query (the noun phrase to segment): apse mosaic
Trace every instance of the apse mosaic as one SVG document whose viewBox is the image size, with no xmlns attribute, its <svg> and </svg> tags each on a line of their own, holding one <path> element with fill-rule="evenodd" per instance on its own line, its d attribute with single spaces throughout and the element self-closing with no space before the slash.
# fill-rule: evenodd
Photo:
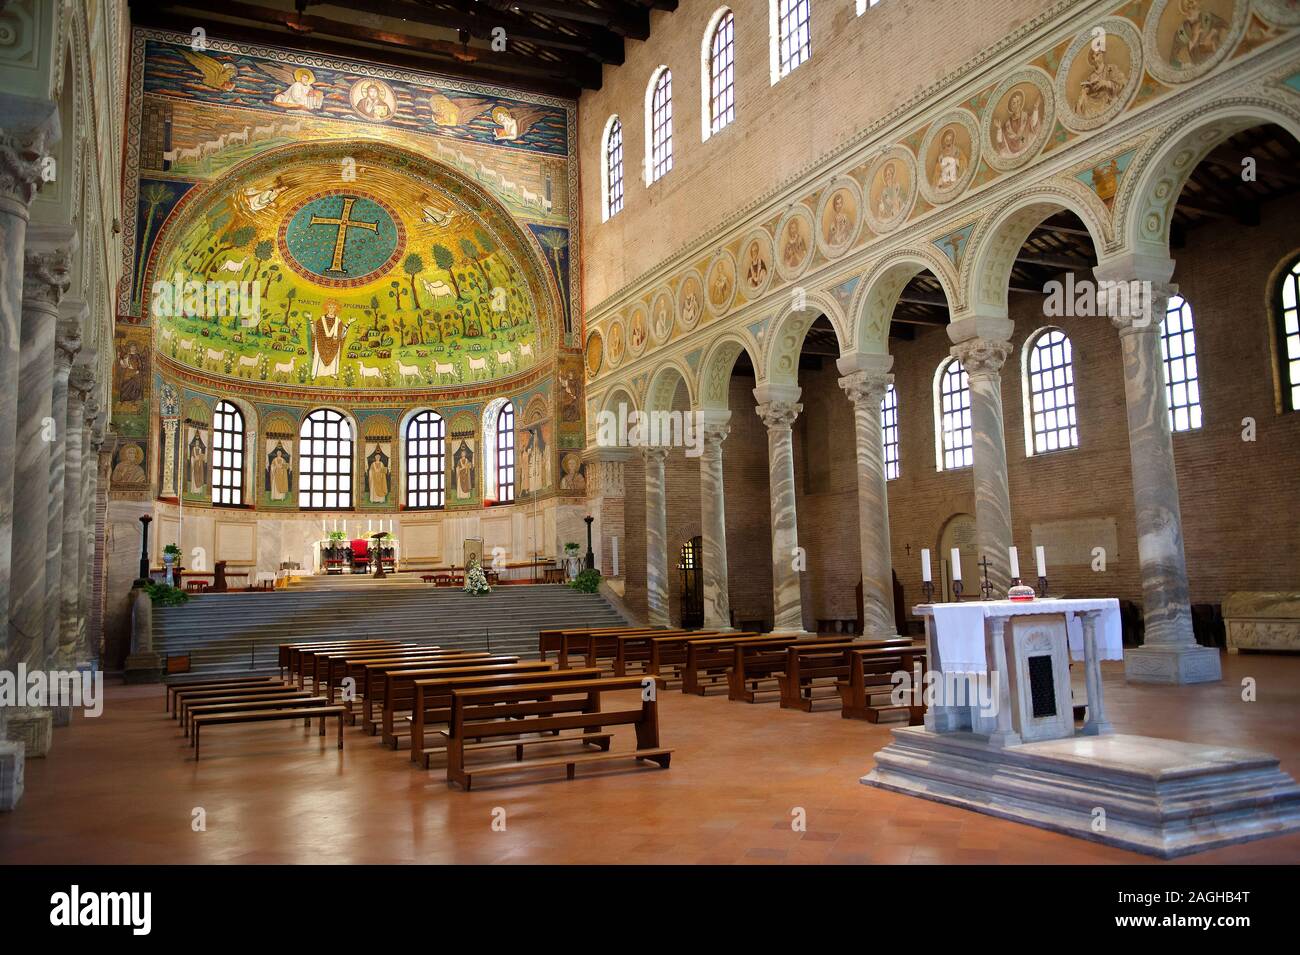
<svg viewBox="0 0 1300 955">
<path fill-rule="evenodd" d="M 281 148 L 243 164 L 170 220 L 146 293 L 158 351 L 176 363 L 211 376 L 323 389 L 403 389 L 484 383 L 529 369 L 551 351 L 558 335 L 547 281 L 536 266 L 542 253 L 504 210 L 465 178 L 410 154 L 374 143 L 331 143 Z M 211 289 L 225 282 L 239 289 L 239 308 L 213 300 Z"/>
</svg>

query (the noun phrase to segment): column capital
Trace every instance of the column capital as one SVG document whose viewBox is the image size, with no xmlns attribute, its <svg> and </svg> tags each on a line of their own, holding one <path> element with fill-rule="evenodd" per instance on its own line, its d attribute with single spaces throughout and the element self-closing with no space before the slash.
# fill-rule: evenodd
<svg viewBox="0 0 1300 955">
<path fill-rule="evenodd" d="M 24 276 L 22 299 L 24 305 L 42 305 L 57 307 L 71 285 L 72 257 L 76 248 L 76 232 L 69 227 L 39 229 L 29 229 L 24 258 Z"/>
<path fill-rule="evenodd" d="M 864 404 L 868 410 L 877 409 L 880 403 L 894 379 L 893 374 L 877 372 L 857 371 L 837 379 L 839 385 L 849 399 L 855 406 Z"/>
<path fill-rule="evenodd" d="M 653 462 L 662 466 L 669 452 L 669 448 L 661 446 L 643 446 L 640 450 L 643 459 L 648 466 Z"/>
<path fill-rule="evenodd" d="M 84 402 L 88 400 L 89 396 L 95 385 L 95 376 L 93 371 L 87 364 L 74 364 L 70 372 L 69 383 L 70 393 L 70 400 L 73 399 Z"/>
<path fill-rule="evenodd" d="M 802 404 L 790 401 L 780 401 L 774 400 L 756 406 L 756 412 L 770 431 L 789 431 L 793 423 L 803 408 Z"/>
<path fill-rule="evenodd" d="M 0 106 L 6 117 L 6 127 L 0 130 L 0 198 L 16 202 L 25 208 L 29 206 L 42 179 L 42 162 L 49 150 L 59 140 L 60 128 L 57 108 L 53 101 L 6 95 L 0 96 Z"/>
<path fill-rule="evenodd" d="M 998 375 L 1002 367 L 1012 350 L 1011 342 L 982 338 L 972 338 L 953 345 L 950 351 L 961 363 L 969 376 Z"/>
<path fill-rule="evenodd" d="M 55 353 L 56 368 L 63 373 L 69 373 L 76 358 L 82 347 L 81 321 L 76 317 L 66 316 L 59 319 L 56 326 Z"/>
</svg>

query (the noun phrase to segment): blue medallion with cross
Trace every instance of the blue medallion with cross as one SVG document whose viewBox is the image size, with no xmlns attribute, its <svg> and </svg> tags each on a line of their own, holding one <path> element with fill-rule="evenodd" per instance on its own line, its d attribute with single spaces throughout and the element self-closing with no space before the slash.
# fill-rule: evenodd
<svg viewBox="0 0 1300 955">
<path fill-rule="evenodd" d="M 382 201 L 355 192 L 337 191 L 306 200 L 293 209 L 282 222 L 280 233 L 281 250 L 287 263 L 299 274 L 319 284 L 334 287 L 352 287 L 380 277 L 395 264 L 403 248 L 405 236 L 400 220 Z"/>
</svg>

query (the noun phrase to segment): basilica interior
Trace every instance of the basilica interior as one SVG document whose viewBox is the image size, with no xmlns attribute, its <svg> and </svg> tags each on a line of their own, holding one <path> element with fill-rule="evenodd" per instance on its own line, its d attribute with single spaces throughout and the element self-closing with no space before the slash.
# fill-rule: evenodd
<svg viewBox="0 0 1300 955">
<path fill-rule="evenodd" d="M 1290 0 L 665 0 L 307 2 L 303 0 L 2 0 L 0 11 L 0 605 L 0 861 L 15 863 L 561 863 L 994 864 L 1300 861 L 1300 239 L 1300 5 Z"/>
</svg>

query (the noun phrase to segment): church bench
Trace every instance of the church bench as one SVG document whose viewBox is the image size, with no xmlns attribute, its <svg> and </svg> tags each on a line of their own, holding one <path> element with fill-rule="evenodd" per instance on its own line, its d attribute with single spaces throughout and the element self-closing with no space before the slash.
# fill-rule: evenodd
<svg viewBox="0 0 1300 955">
<path fill-rule="evenodd" d="M 447 780 L 470 791 L 474 778 L 564 766 L 569 779 L 574 778 L 577 766 L 623 759 L 653 762 L 665 769 L 669 767 L 672 751 L 659 745 L 657 700 L 642 694 L 639 708 L 603 710 L 602 693 L 644 689 L 645 681 L 642 677 L 611 677 L 582 681 L 563 681 L 547 685 L 547 700 L 536 701 L 537 685 L 453 690 L 448 728 L 443 733 L 447 746 Z M 578 753 L 483 765 L 466 765 L 467 739 L 491 742 L 494 737 L 516 736 L 522 732 L 581 730 L 584 736 L 614 725 L 635 726 L 636 749 L 620 752 Z"/>
<path fill-rule="evenodd" d="M 283 668 L 291 678 L 300 671 L 303 654 L 331 650 L 359 649 L 364 646 L 391 646 L 409 645 L 395 640 L 375 640 L 360 641 L 320 642 L 312 644 L 298 644 L 282 645 L 283 658 Z"/>
<path fill-rule="evenodd" d="M 261 709 L 237 712 L 212 713 L 194 717 L 192 721 L 192 742 L 196 762 L 200 756 L 200 732 L 204 726 L 237 725 L 276 721 L 319 718 L 319 735 L 325 736 L 325 720 L 329 717 L 338 717 L 338 736 L 337 749 L 343 750 L 343 707 L 334 703 L 297 709 Z"/>
<path fill-rule="evenodd" d="M 372 656 L 337 658 L 331 662 L 324 689 L 327 696 L 334 701 L 334 687 L 343 687 L 343 680 L 353 679 L 352 691 L 342 701 L 348 710 L 347 722 L 356 723 L 356 711 L 364 699 L 367 687 L 367 674 L 366 667 L 373 663 L 386 663 L 396 666 L 408 663 L 427 661 L 435 662 L 447 659 L 476 659 L 490 656 L 486 651 L 449 650 L 443 650 Z"/>
<path fill-rule="evenodd" d="M 914 681 L 917 667 L 924 672 L 926 661 L 924 645 L 901 648 L 865 649 L 851 651 L 849 658 L 849 671 L 847 679 L 836 681 L 841 698 L 841 717 L 848 719 L 862 719 L 874 723 L 879 723 L 883 713 L 904 712 L 908 713 L 908 725 L 921 725 L 926 707 L 922 704 L 872 705 L 872 697 L 890 692 L 893 687 L 893 674 L 900 670 L 911 671 Z"/>
<path fill-rule="evenodd" d="M 687 659 L 687 645 L 691 640 L 712 639 L 711 633 L 702 631 L 681 631 L 673 634 L 650 636 L 649 660 L 646 672 L 656 677 L 661 687 L 666 686 L 670 679 L 680 679 Z M 727 634 L 724 639 L 758 639 L 761 635 L 753 631 L 742 631 Z M 669 677 L 668 672 L 670 668 L 675 668 L 675 676 Z"/>
<path fill-rule="evenodd" d="M 585 631 L 563 631 L 560 636 L 559 653 L 558 657 L 560 669 L 569 668 L 571 655 L 582 655 L 584 666 L 595 666 L 600 655 L 612 659 L 616 651 L 616 638 L 621 635 L 632 634 L 673 633 L 682 631 L 673 629 L 634 627 L 600 633 Z"/>
<path fill-rule="evenodd" d="M 848 678 L 850 655 L 854 650 L 865 649 L 904 648 L 914 646 L 911 638 L 894 638 L 881 641 L 842 640 L 808 645 L 792 645 L 786 648 L 784 669 L 776 674 L 780 693 L 780 707 L 811 712 L 813 703 L 818 699 L 816 691 L 822 689 L 831 690 L 830 698 L 840 699 L 835 681 Z"/>
<path fill-rule="evenodd" d="M 519 659 L 514 655 L 491 655 L 483 653 L 450 658 L 363 663 L 361 666 L 358 688 L 364 691 L 361 698 L 362 712 L 360 724 L 367 735 L 374 735 L 378 732 L 384 700 L 385 676 L 388 671 L 430 671 L 435 672 L 446 669 L 469 668 L 518 663 Z"/>
<path fill-rule="evenodd" d="M 731 666 L 734 645 L 744 642 L 770 640 L 772 635 L 741 632 L 720 637 L 688 638 L 682 641 L 680 647 L 684 656 L 678 668 L 682 692 L 704 696 L 708 689 L 725 681 L 725 671 Z M 660 651 L 660 667 L 665 661 L 664 652 Z"/>
<path fill-rule="evenodd" d="M 546 661 L 519 661 L 517 657 L 495 657 L 490 664 L 485 661 L 471 661 L 462 666 L 437 664 L 416 669 L 387 670 L 382 676 L 382 711 L 379 723 L 382 743 L 394 749 L 399 748 L 400 738 L 409 732 L 409 724 L 398 725 L 397 717 L 413 709 L 415 702 L 415 680 L 444 675 L 470 676 L 480 673 L 514 673 L 547 672 L 554 670 L 554 664 Z"/>
<path fill-rule="evenodd" d="M 360 648 L 353 648 L 345 646 L 329 646 L 321 648 L 299 648 L 294 655 L 295 662 L 291 669 L 291 677 L 296 677 L 300 687 L 304 685 L 306 678 L 309 674 L 314 675 L 315 660 L 319 656 L 339 653 L 356 652 L 361 652 Z M 413 644 L 402 642 L 394 642 L 386 645 L 380 645 L 380 649 L 395 649 L 411 647 Z"/>
<path fill-rule="evenodd" d="M 411 714 L 407 719 L 411 738 L 410 757 L 413 763 L 421 764 L 427 770 L 432 755 L 445 751 L 445 743 L 441 738 L 432 745 L 427 742 L 429 725 L 446 723 L 450 718 L 450 704 L 453 690 L 502 686 L 537 685 L 539 698 L 546 695 L 545 687 L 549 684 L 599 679 L 602 675 L 597 668 L 577 668 L 566 671 L 559 670 L 521 669 L 521 664 L 514 667 L 503 667 L 500 671 L 454 674 L 449 671 L 436 676 L 417 679 L 413 685 L 414 695 Z"/>
<path fill-rule="evenodd" d="M 283 683 L 279 678 L 270 676 L 258 677 L 232 678 L 188 681 L 166 684 L 166 691 L 165 712 L 171 712 L 174 693 L 178 690 L 188 688 L 209 688 L 251 686 L 257 686 Z"/>
<path fill-rule="evenodd" d="M 650 673 L 652 641 L 658 637 L 686 635 L 696 637 L 719 635 L 717 630 L 694 630 L 671 629 L 666 630 L 642 631 L 616 634 L 613 639 L 615 644 L 613 670 L 614 676 L 627 676 L 630 663 L 641 663 L 642 672 Z"/>
<path fill-rule="evenodd" d="M 787 649 L 797 646 L 808 652 L 820 646 L 843 645 L 845 638 L 830 636 L 811 638 L 801 638 L 794 636 L 775 637 L 769 636 L 763 639 L 737 642 L 731 647 L 731 664 L 726 673 L 729 700 L 752 703 L 757 701 L 759 692 L 779 689 L 777 675 L 787 667 Z"/>
<path fill-rule="evenodd" d="M 548 652 L 558 652 L 560 648 L 561 636 L 564 632 L 580 633 L 612 633 L 624 631 L 631 628 L 625 626 L 620 627 L 590 628 L 570 628 L 548 629 L 539 630 L 539 659 L 546 660 Z"/>
<path fill-rule="evenodd" d="M 247 697 L 262 693 L 295 691 L 301 689 L 290 683 L 269 683 L 249 686 L 223 687 L 201 687 L 179 690 L 173 695 L 172 718 L 178 720 L 181 710 L 195 700 L 225 697 Z"/>
<path fill-rule="evenodd" d="M 290 699 L 305 694 L 314 695 L 312 691 L 299 689 L 289 686 L 282 688 L 265 690 L 260 692 L 205 696 L 179 700 L 176 707 L 175 717 L 183 727 L 186 724 L 189 714 L 195 706 L 239 702 L 250 700 L 265 700 Z"/>
<path fill-rule="evenodd" d="M 232 702 L 207 701 L 189 707 L 182 722 L 185 737 L 190 736 L 190 723 L 194 717 L 205 713 L 234 712 L 259 709 L 277 709 L 300 708 L 307 706 L 325 705 L 328 701 L 322 697 L 314 695 L 311 691 L 298 691 L 290 695 L 281 697 L 260 697 Z"/>
<path fill-rule="evenodd" d="M 331 699 L 334 688 L 340 686 L 343 679 L 350 676 L 357 678 L 360 673 L 360 667 L 372 662 L 391 661 L 396 663 L 419 659 L 439 659 L 451 656 L 486 655 L 486 651 L 479 651 L 457 648 L 413 647 L 398 648 L 385 652 L 353 654 L 349 653 L 335 654 L 318 658 L 315 682 Z M 360 690 L 359 679 L 353 690 Z"/>
</svg>

